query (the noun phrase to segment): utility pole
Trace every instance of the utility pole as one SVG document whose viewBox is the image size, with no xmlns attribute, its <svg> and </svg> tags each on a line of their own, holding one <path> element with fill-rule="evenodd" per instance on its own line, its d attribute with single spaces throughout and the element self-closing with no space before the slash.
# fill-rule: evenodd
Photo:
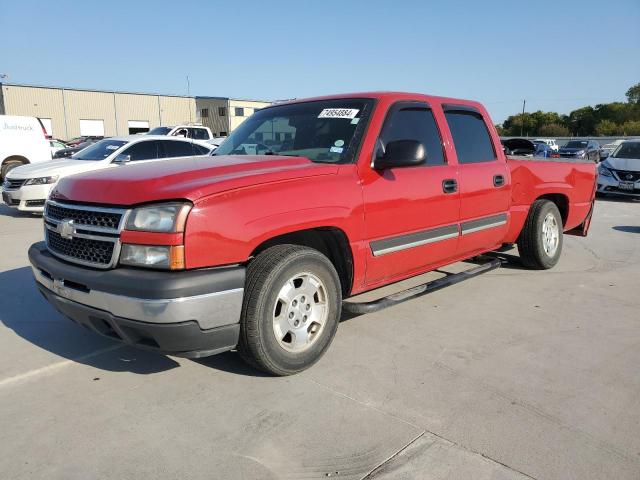
<svg viewBox="0 0 640 480">
<path fill-rule="evenodd" d="M 523 136 L 524 124 L 524 117 L 526 102 L 526 100 L 527 99 L 523 100 L 523 104 L 521 120 L 521 137 Z"/>
<path fill-rule="evenodd" d="M 188 99 L 186 100 L 190 101 L 190 84 L 189 77 L 190 76 L 186 75 L 187 89 L 187 95 Z M 190 106 L 189 107 L 189 122 L 190 124 L 193 123 L 192 112 Z"/>
</svg>

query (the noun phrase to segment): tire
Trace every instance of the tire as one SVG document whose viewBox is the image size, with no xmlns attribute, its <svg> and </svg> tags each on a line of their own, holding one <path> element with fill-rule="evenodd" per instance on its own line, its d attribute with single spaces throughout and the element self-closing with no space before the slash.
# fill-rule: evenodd
<svg viewBox="0 0 640 480">
<path fill-rule="evenodd" d="M 549 269 L 556 265 L 560 257 L 563 243 L 563 225 L 560 213 L 556 205 L 548 200 L 536 200 L 532 205 L 517 242 L 522 263 L 527 267 L 533 269 Z"/>
<path fill-rule="evenodd" d="M 341 313 L 342 299 L 340 280 L 335 268 L 328 258 L 315 249 L 289 244 L 274 246 L 264 251 L 254 258 L 248 266 L 240 325 L 240 335 L 238 351 L 245 361 L 259 370 L 278 376 L 290 375 L 307 369 L 319 360 L 331 343 L 337 329 Z"/>
<path fill-rule="evenodd" d="M 14 168 L 15 168 L 24 164 L 22 161 L 18 160 L 8 160 L 3 163 L 1 168 L 0 171 L 0 176 L 3 181 L 5 177 L 6 177 L 7 173 Z"/>
</svg>

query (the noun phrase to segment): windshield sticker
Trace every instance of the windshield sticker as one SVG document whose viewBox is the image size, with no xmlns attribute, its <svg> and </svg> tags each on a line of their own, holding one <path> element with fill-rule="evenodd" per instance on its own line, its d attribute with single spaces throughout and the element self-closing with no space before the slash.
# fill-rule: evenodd
<svg viewBox="0 0 640 480">
<path fill-rule="evenodd" d="M 351 122 L 350 123 L 355 125 L 359 123 L 360 119 L 361 118 L 353 118 Z"/>
<path fill-rule="evenodd" d="M 340 139 L 334 142 L 334 145 L 337 147 L 342 147 L 344 144 L 345 143 L 344 140 Z"/>
<path fill-rule="evenodd" d="M 331 118 L 350 119 L 354 119 L 358 113 L 360 109 L 338 108 L 327 108 L 322 110 L 318 116 L 318 118 Z"/>
<path fill-rule="evenodd" d="M 120 145 L 107 145 L 105 148 L 108 150 L 118 150 L 116 149 L 120 148 Z"/>
<path fill-rule="evenodd" d="M 343 148 L 342 147 L 338 147 L 334 146 L 330 148 L 330 152 L 333 153 L 341 153 L 343 152 Z"/>
</svg>

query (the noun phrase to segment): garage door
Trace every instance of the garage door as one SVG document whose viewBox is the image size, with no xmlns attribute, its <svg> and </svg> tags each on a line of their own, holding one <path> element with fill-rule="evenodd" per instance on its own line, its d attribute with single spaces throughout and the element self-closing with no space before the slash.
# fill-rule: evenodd
<svg viewBox="0 0 640 480">
<path fill-rule="evenodd" d="M 104 136 L 104 120 L 84 120 L 80 119 L 80 136 Z"/>
<path fill-rule="evenodd" d="M 149 131 L 149 122 L 147 121 L 128 121 L 128 133 L 131 134 L 145 133 Z"/>
</svg>

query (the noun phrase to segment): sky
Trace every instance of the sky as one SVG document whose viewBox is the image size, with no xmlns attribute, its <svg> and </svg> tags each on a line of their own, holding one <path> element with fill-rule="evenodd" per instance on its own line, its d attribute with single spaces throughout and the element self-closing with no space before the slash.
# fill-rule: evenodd
<svg viewBox="0 0 640 480">
<path fill-rule="evenodd" d="M 525 98 L 527 111 L 544 110 L 565 113 L 582 106 L 624 100 L 627 89 L 640 81 L 640 0 L 477 1 L 360 0 L 180 1 L 63 1 L 0 0 L 0 74 L 8 75 L 4 82 L 98 89 L 187 95 L 187 75 L 192 95 L 274 100 L 337 93 L 379 90 L 409 91 L 483 101 L 496 123 L 521 110 Z"/>
</svg>

